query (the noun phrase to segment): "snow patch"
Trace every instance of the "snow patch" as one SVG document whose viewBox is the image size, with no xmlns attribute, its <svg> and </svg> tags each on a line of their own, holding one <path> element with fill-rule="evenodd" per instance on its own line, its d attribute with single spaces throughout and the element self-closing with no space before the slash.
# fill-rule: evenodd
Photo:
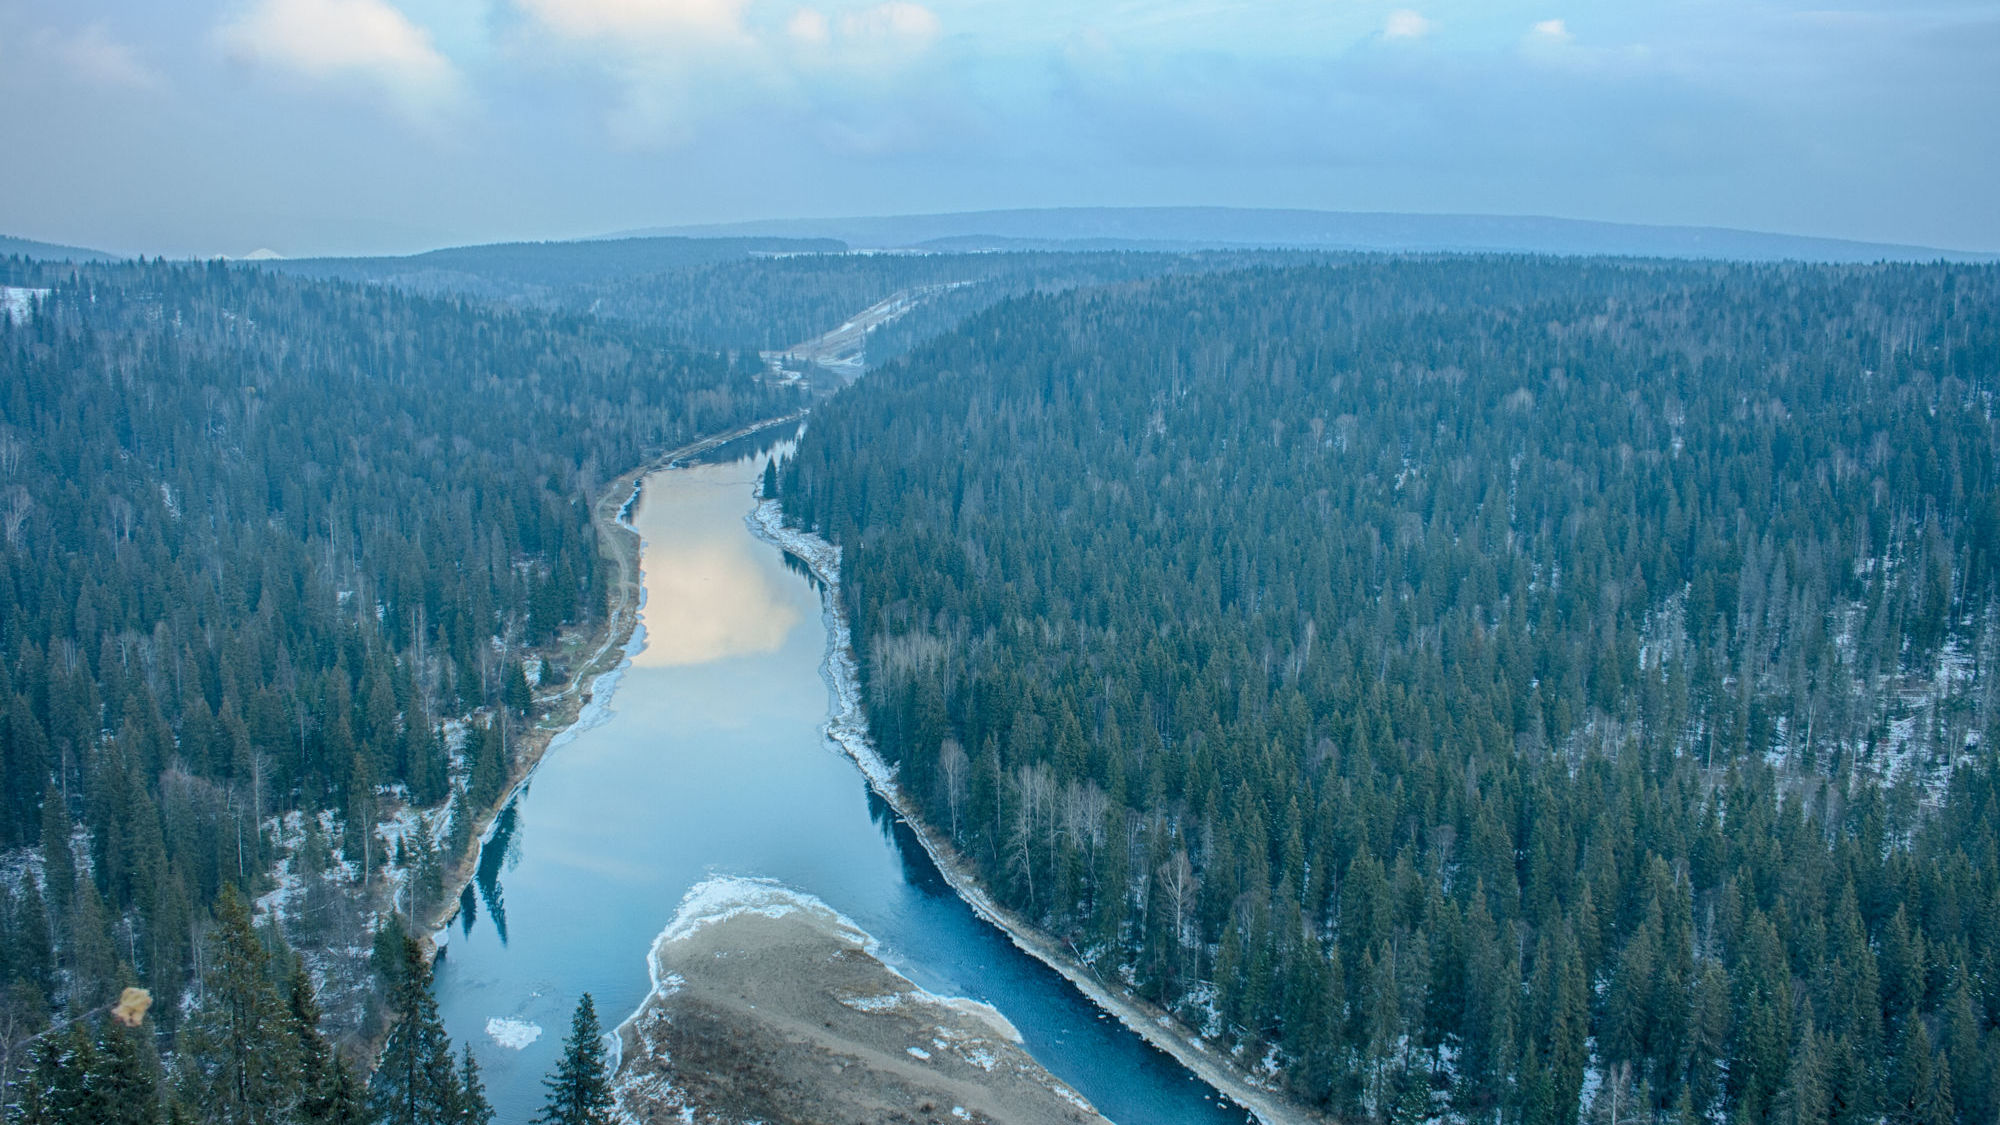
<svg viewBox="0 0 2000 1125">
<path fill-rule="evenodd" d="M 24 321 L 34 312 L 35 302 L 48 296 L 52 290 L 45 288 L 35 288 L 12 286 L 0 286 L 0 313 L 4 313 L 10 322 L 18 324 Z"/>
<path fill-rule="evenodd" d="M 845 998 L 840 998 L 840 1003 L 852 1009 L 869 1013 L 891 1010 L 901 1005 L 905 997 L 899 994 Z"/>
<path fill-rule="evenodd" d="M 939 1002 L 945 1006 L 962 1013 L 986 1025 L 1013 1043 L 1020 1044 L 1023 1040 L 1020 1032 L 998 1009 L 987 1003 L 963 997 L 939 997 Z"/>
<path fill-rule="evenodd" d="M 499 1046 L 516 1051 L 524 1050 L 542 1035 L 543 1029 L 534 1023 L 509 1017 L 491 1017 L 485 1025 L 486 1034 Z"/>
<path fill-rule="evenodd" d="M 852 944 L 873 954 L 873 941 L 865 931 L 816 897 L 794 890 L 768 878 L 723 876 L 709 879 L 692 887 L 683 898 L 675 917 L 655 940 L 654 949 L 669 943 L 683 941 L 708 925 L 749 913 L 776 918 L 799 912 L 818 913 L 832 920 Z"/>
</svg>

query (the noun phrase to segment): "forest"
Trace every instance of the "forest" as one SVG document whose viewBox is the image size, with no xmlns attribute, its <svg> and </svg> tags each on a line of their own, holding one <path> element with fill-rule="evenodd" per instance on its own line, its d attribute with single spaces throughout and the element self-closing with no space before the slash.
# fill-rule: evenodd
<svg viewBox="0 0 2000 1125">
<path fill-rule="evenodd" d="M 1261 251 L 922 253 L 853 254 L 841 243 L 824 239 L 634 238 L 575 243 L 505 244 L 444 250 L 403 258 L 311 259 L 257 263 L 254 267 L 303 276 L 379 284 L 425 295 L 469 298 L 527 308 L 558 310 L 643 326 L 689 348 L 738 353 L 784 349 L 832 330 L 861 310 L 906 289 L 959 284 L 870 338 L 869 364 L 890 360 L 1010 295 L 1132 280 L 1172 272 L 1203 272 L 1304 257 L 1298 253 Z"/>
<path fill-rule="evenodd" d="M 1518 257 L 1407 257 L 1162 278 L 1007 300 L 824 404 L 774 482 L 789 520 L 837 543 L 875 738 L 928 820 L 1005 904 L 1069 945 L 1094 972 L 1167 1009 L 1239 1063 L 1343 1121 L 1805 1125 L 1990 1123 L 2000 1112 L 2000 764 L 1993 757 L 2000 559 L 2000 270 L 1982 266 L 1725 265 Z"/>
<path fill-rule="evenodd" d="M 474 817 L 492 805 L 513 772 L 514 743 L 584 637 L 603 627 L 612 572 L 591 509 L 612 479 L 686 440 L 796 408 L 796 395 L 719 356 L 689 352 L 650 330 L 561 314 L 499 308 L 210 264 L 42 265 L 10 258 L 0 280 L 46 291 L 23 316 L 0 315 L 0 952 L 0 1079 L 20 1121 L 58 1123 L 130 1120 L 483 1122 L 476 1067 L 452 1056 L 398 917 L 423 921 L 437 905 L 441 869 L 467 851 Z M 135 984 L 154 999 L 138 1031 L 104 1017 Z M 388 1036 L 368 1091 L 369 1060 L 342 1057 Z"/>
</svg>

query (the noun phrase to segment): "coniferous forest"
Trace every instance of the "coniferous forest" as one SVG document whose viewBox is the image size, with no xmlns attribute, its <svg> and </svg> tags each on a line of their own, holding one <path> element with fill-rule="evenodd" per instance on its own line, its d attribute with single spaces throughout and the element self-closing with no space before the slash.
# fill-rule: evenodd
<svg viewBox="0 0 2000 1125">
<path fill-rule="evenodd" d="M 452 1054 L 429 996 L 427 964 L 396 918 L 423 919 L 436 908 L 441 869 L 468 848 L 473 819 L 500 795 L 541 685 L 560 682 L 566 647 L 603 624 L 611 572 L 592 522 L 592 504 L 612 479 L 682 441 L 793 408 L 795 395 L 639 329 L 209 265 L 44 266 L 12 260 L 6 280 L 49 290 L 24 318 L 0 317 L 0 844 L 11 863 L 0 882 L 0 1076 L 19 1120 L 36 1123 L 178 1120 L 484 1122 L 477 1066 Z M 132 984 L 154 998 L 140 1030 L 100 1016 Z M 390 1029 L 380 1063 L 341 1056 Z"/>
<path fill-rule="evenodd" d="M 777 483 L 788 518 L 837 542 L 877 740 L 927 817 L 1006 904 L 1286 1089 L 1346 1121 L 1773 1123 L 1987 1123 L 2000 1111 L 2000 765 L 1992 756 L 2000 578 L 2000 270 L 1949 266 L 1731 266 L 1475 257 L 1391 260 L 1158 280 L 1005 302 L 823 406 Z"/>
<path fill-rule="evenodd" d="M 805 335 L 900 287 L 971 280 L 881 332 L 870 357 L 908 353 L 817 407 L 797 453 L 764 480 L 792 520 L 837 542 L 874 733 L 927 820 L 1002 903 L 1277 1087 L 1345 1122 L 1525 1125 L 1975 1125 L 2000 1117 L 2000 600 L 2000 269 L 1984 266 L 1761 266 L 1569 259 L 1077 254 L 736 260 L 735 251 L 672 276 L 562 275 L 562 300 L 347 282 L 212 264 L 0 265 L 0 281 L 49 291 L 0 324 L 0 1076 L 17 1122 L 489 1123 L 478 1062 L 441 1027 L 425 949 L 405 929 L 442 906 L 444 875 L 516 770 L 515 746 L 605 622 L 616 570 L 592 523 L 607 484 L 665 450 L 802 405 L 745 351 Z M 596 1009 L 584 997 L 549 1085 L 549 1119 L 597 1122 L 610 1112 Z M 541 285 L 532 254 L 502 281 Z"/>
</svg>

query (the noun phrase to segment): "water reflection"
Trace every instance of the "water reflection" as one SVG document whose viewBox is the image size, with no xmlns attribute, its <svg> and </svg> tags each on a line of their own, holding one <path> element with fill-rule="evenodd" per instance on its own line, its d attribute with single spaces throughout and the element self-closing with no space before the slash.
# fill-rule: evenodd
<svg viewBox="0 0 2000 1125">
<path fill-rule="evenodd" d="M 750 551 L 759 544 L 745 537 L 740 540 L 678 545 L 648 546 L 645 573 L 647 645 L 632 661 L 637 667 L 666 667 L 701 664 L 734 657 L 778 651 L 801 618 L 798 609 L 755 563 Z"/>
<path fill-rule="evenodd" d="M 879 939 L 886 958 L 923 988 L 992 1002 L 1020 1029 L 1027 1049 L 1122 1125 L 1241 1125 L 1243 1114 L 1223 1110 L 1175 1062 L 1100 1015 L 1059 976 L 1025 956 L 953 895 L 914 837 L 823 737 L 829 701 L 820 667 L 825 644 L 820 597 L 795 561 L 755 539 L 743 523 L 764 460 L 749 458 L 654 475 L 630 516 L 646 543 L 644 629 L 601 722 L 548 756 L 529 790 L 495 823 L 436 982 L 440 1011 L 452 1036 L 476 1050 L 499 1125 L 529 1125 L 544 1103 L 543 1077 L 554 1064 L 579 992 L 592 991 L 608 1024 L 631 1012 L 650 988 L 645 952 L 688 888 L 714 874 L 766 876 L 820 897 Z"/>
<path fill-rule="evenodd" d="M 684 535 L 681 529 L 700 525 L 716 506 L 715 488 L 726 488 L 737 504 L 743 504 L 741 483 L 705 487 L 663 488 L 643 499 L 640 530 L 646 539 L 643 562 L 645 645 L 632 659 L 637 668 L 659 668 L 695 665 L 779 651 L 803 617 L 797 599 L 759 558 L 769 549 L 749 535 Z M 732 442 L 711 454 L 719 460 L 730 453 L 782 457 L 795 447 L 793 441 L 776 438 L 783 431 L 771 431 Z M 700 478 L 691 475 L 675 481 L 681 485 Z"/>
<path fill-rule="evenodd" d="M 518 861 L 518 852 L 514 851 L 519 800 L 510 802 L 495 820 L 492 833 L 482 848 L 473 884 L 467 888 L 467 896 L 476 888 L 496 931 L 496 938 L 504 946 L 507 940 L 507 928 L 505 906 L 500 880 L 503 869 Z M 469 933 L 474 915 L 469 912 L 464 928 Z"/>
</svg>

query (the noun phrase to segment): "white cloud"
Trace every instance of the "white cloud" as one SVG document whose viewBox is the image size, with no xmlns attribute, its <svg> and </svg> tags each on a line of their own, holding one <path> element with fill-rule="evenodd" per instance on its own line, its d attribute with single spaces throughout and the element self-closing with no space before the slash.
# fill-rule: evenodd
<svg viewBox="0 0 2000 1125">
<path fill-rule="evenodd" d="M 1573 36 L 1567 28 L 1564 20 L 1560 18 L 1552 18 L 1536 22 L 1530 32 L 1530 39 L 1548 44 L 1566 44 L 1573 41 Z"/>
<path fill-rule="evenodd" d="M 889 0 L 861 7 L 791 7 L 772 0 L 512 0 L 542 39 L 521 39 L 522 51 L 545 52 L 550 39 L 565 48 L 570 58 L 601 69 L 622 89 L 622 100 L 609 117 L 610 130 L 623 142 L 638 147 L 692 143 L 702 122 L 748 106 L 802 110 L 865 88 L 879 92 L 892 86 L 942 37 L 942 22 L 931 9 L 912 0 Z"/>
<path fill-rule="evenodd" d="M 1382 33 L 1386 39 L 1417 39 L 1428 35 L 1435 27 L 1435 23 L 1412 9 L 1400 9 L 1390 13 L 1384 25 Z"/>
<path fill-rule="evenodd" d="M 924 46 L 936 39 L 941 32 L 941 23 L 936 15 L 922 5 L 901 0 L 890 0 L 876 6 L 843 15 L 841 25 L 843 35 L 850 39 L 875 42 L 900 41 Z"/>
<path fill-rule="evenodd" d="M 572 39 L 609 39 L 683 40 L 692 37 L 716 39 L 742 39 L 748 34 L 744 23 L 746 0 L 518 0 L 519 6 L 549 30 Z"/>
<path fill-rule="evenodd" d="M 384 0 L 261 0 L 249 12 L 218 29 L 218 40 L 234 58 L 320 80 L 358 79 L 372 86 L 400 109 L 421 121 L 457 107 L 464 97 L 463 83 L 456 68 L 435 46 L 429 34 Z"/>
<path fill-rule="evenodd" d="M 52 57 L 66 71 L 95 85 L 141 90 L 157 88 L 161 83 L 154 71 L 143 63 L 129 45 L 110 38 L 102 24 L 93 23 L 72 34 L 66 35 L 52 29 L 46 29 L 37 34 L 34 41 L 38 48 Z"/>
<path fill-rule="evenodd" d="M 830 25 L 823 14 L 811 8 L 802 8 L 791 17 L 786 26 L 788 35 L 797 43 L 816 46 L 822 46 L 829 42 L 831 35 Z"/>
</svg>

